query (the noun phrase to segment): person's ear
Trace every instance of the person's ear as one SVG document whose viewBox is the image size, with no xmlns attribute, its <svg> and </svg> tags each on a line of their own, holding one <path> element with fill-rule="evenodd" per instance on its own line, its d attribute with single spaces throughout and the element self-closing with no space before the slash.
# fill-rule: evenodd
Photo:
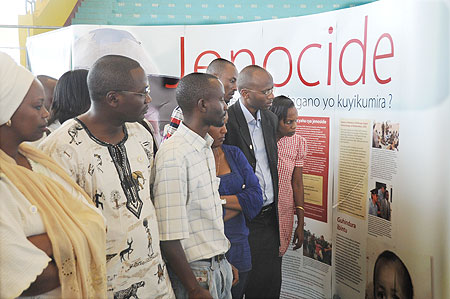
<svg viewBox="0 0 450 299">
<path fill-rule="evenodd" d="M 197 105 L 199 112 L 204 113 L 206 113 L 207 109 L 207 101 L 202 98 L 198 100 Z"/>
<path fill-rule="evenodd" d="M 119 98 L 118 100 L 117 93 L 114 91 L 109 91 L 106 95 L 106 103 L 111 106 L 115 108 L 116 107 L 117 107 L 119 103 Z"/>
<path fill-rule="evenodd" d="M 249 93 L 246 89 L 242 89 L 240 92 L 241 97 L 244 99 L 248 99 Z"/>
</svg>

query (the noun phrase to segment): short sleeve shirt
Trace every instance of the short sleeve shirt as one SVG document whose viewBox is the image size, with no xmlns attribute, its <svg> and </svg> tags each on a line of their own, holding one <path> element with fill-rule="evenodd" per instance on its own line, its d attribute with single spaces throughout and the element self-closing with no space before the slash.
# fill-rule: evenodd
<svg viewBox="0 0 450 299">
<path fill-rule="evenodd" d="M 220 197 L 218 192 L 219 180 L 216 176 L 214 157 L 211 148 L 213 140 L 208 134 L 204 139 L 181 123 L 178 129 L 173 136 L 163 143 L 156 156 L 154 185 L 153 189 L 155 206 L 159 225 L 160 237 L 161 241 L 176 240 L 181 240 L 188 262 L 191 262 L 212 257 L 216 255 L 225 253 L 229 247 L 229 243 L 224 233 L 224 226 L 222 218 L 222 207 Z"/>
<path fill-rule="evenodd" d="M 81 121 L 76 119 L 66 121 L 61 127 L 51 134 L 41 143 L 40 148 L 58 162 L 75 181 L 84 189 L 98 209 L 102 212 L 107 220 L 106 260 L 108 297 L 118 296 L 127 290 L 135 289 L 138 297 L 154 298 L 159 297 L 170 298 L 174 296 L 165 265 L 160 252 L 158 228 L 154 206 L 150 198 L 150 179 L 153 162 L 153 139 L 149 132 L 141 125 L 137 123 L 126 123 L 124 127 L 124 139 L 115 145 L 109 144 L 97 139 Z"/>
<path fill-rule="evenodd" d="M 278 164 L 279 186 L 278 200 L 279 218 L 280 240 L 280 253 L 284 254 L 288 248 L 292 237 L 293 221 L 295 209 L 292 184 L 292 178 L 295 167 L 303 167 L 307 151 L 307 144 L 306 139 L 296 134 L 294 136 L 281 138 L 277 143 L 278 149 Z"/>
</svg>

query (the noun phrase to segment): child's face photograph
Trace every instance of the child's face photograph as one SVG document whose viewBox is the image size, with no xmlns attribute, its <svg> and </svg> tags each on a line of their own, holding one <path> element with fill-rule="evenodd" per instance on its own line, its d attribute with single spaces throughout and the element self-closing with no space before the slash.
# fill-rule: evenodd
<svg viewBox="0 0 450 299">
<path fill-rule="evenodd" d="M 374 297 L 377 299 L 399 299 L 406 298 L 409 293 L 406 289 L 407 282 L 405 276 L 406 273 L 400 263 L 396 262 L 388 261 L 379 261 L 382 262 L 378 265 L 374 283 Z"/>
</svg>

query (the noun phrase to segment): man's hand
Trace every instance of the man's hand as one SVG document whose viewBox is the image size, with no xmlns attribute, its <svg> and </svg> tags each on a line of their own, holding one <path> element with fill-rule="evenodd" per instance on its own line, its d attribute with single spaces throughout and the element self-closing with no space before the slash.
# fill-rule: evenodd
<svg viewBox="0 0 450 299">
<path fill-rule="evenodd" d="M 232 272 L 233 276 L 232 286 L 235 286 L 239 281 L 239 273 L 238 269 L 231 264 L 230 264 L 232 268 Z"/>
<path fill-rule="evenodd" d="M 197 287 L 191 291 L 188 292 L 188 297 L 191 299 L 212 299 L 212 297 L 209 291 L 210 290 L 205 289 L 200 286 Z"/>
<path fill-rule="evenodd" d="M 294 235 L 293 240 L 294 247 L 293 250 L 296 250 L 302 247 L 303 243 L 304 235 L 303 222 L 300 226 L 300 222 L 296 227 Z"/>
<path fill-rule="evenodd" d="M 200 286 L 187 261 L 184 250 L 181 245 L 180 240 L 172 240 L 170 241 L 164 241 L 160 242 L 161 249 L 167 260 L 168 264 L 175 273 L 182 283 L 184 287 L 188 293 L 189 298 L 203 298 L 212 299 L 212 297 L 208 290 L 205 289 Z"/>
</svg>

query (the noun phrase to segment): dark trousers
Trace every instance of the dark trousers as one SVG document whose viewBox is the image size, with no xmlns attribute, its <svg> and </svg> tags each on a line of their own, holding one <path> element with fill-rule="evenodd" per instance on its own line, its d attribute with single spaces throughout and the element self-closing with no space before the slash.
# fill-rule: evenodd
<svg viewBox="0 0 450 299">
<path fill-rule="evenodd" d="M 278 224 L 275 212 L 275 207 L 269 211 L 261 213 L 252 220 L 248 225 L 250 233 L 249 240 L 252 258 L 252 269 L 249 274 L 245 296 L 246 299 L 257 298 L 255 299 L 266 298 L 279 298 L 281 287 L 281 263 L 282 259 L 278 256 L 279 250 L 279 235 Z"/>
<path fill-rule="evenodd" d="M 237 284 L 231 288 L 232 299 L 241 299 L 243 298 L 245 289 L 247 285 L 249 271 L 243 272 L 239 271 L 239 280 Z"/>
</svg>

